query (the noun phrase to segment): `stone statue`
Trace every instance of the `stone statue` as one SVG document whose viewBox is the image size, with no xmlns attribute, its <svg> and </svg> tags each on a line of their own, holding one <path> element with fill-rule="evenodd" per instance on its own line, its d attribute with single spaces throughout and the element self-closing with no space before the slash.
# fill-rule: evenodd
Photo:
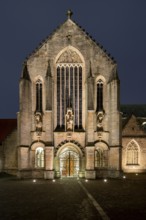
<svg viewBox="0 0 146 220">
<path fill-rule="evenodd" d="M 42 116 L 40 112 L 36 112 L 35 116 L 35 120 L 36 128 L 37 135 L 40 135 L 42 131 Z"/>
<path fill-rule="evenodd" d="M 68 108 L 67 110 L 67 114 L 65 116 L 65 125 L 66 131 L 73 131 L 74 129 L 74 116 L 71 108 Z"/>
<path fill-rule="evenodd" d="M 103 124 L 102 124 L 104 116 L 104 112 L 103 111 L 99 111 L 97 114 L 97 129 L 99 130 L 103 130 Z"/>
</svg>

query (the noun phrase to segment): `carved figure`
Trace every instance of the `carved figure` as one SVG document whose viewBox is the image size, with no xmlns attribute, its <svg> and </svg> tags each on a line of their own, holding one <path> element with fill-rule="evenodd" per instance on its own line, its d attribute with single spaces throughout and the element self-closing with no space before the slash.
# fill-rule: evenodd
<svg viewBox="0 0 146 220">
<path fill-rule="evenodd" d="M 104 115 L 103 111 L 99 111 L 97 114 L 97 128 L 100 130 L 104 129 L 103 128 L 103 124 L 102 123 L 104 116 Z"/>
<path fill-rule="evenodd" d="M 36 130 L 37 134 L 40 135 L 42 131 L 42 117 L 41 113 L 37 112 L 36 112 L 35 116 Z"/>
<path fill-rule="evenodd" d="M 71 108 L 68 108 L 67 111 L 67 113 L 65 117 L 65 120 L 66 124 L 65 122 L 66 128 L 66 130 L 69 131 L 73 131 L 74 129 L 74 116 Z"/>
</svg>

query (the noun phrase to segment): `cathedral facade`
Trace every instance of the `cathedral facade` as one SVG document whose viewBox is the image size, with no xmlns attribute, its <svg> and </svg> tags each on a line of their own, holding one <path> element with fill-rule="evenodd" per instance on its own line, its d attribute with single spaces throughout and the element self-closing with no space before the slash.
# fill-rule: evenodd
<svg viewBox="0 0 146 220">
<path fill-rule="evenodd" d="M 71 12 L 68 10 L 68 18 L 55 32 L 42 42 L 38 48 L 26 59 L 24 63 L 20 81 L 19 98 L 20 107 L 17 117 L 17 129 L 16 126 L 16 121 L 11 122 L 12 129 L 8 136 L 4 135 L 1 141 L 0 156 L 0 167 L 1 171 L 17 174 L 21 178 L 41 178 L 50 179 L 64 177 L 84 177 L 90 179 L 94 179 L 100 177 L 119 177 L 122 172 L 146 172 L 146 133 L 145 129 L 146 121 L 146 106 L 120 106 L 120 82 L 117 71 L 117 64 L 115 60 L 108 55 L 101 45 L 97 43 L 79 26 L 71 19 Z M 0 125 L 7 122 L 5 121 L 0 120 Z"/>
</svg>

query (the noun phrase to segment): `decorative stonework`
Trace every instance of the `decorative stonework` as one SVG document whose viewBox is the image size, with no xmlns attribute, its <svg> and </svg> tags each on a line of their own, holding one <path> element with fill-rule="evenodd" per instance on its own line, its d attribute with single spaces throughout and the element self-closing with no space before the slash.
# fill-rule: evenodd
<svg viewBox="0 0 146 220">
<path fill-rule="evenodd" d="M 65 116 L 65 130 L 68 131 L 74 131 L 74 117 L 73 113 L 72 108 L 67 108 L 67 114 Z"/>
<path fill-rule="evenodd" d="M 41 136 L 42 130 L 42 114 L 40 112 L 36 112 L 35 117 L 35 118 L 36 132 L 38 136 Z"/>
<path fill-rule="evenodd" d="M 102 137 L 102 132 L 97 132 L 98 139 L 101 141 Z"/>
<path fill-rule="evenodd" d="M 103 111 L 99 111 L 99 113 L 98 111 L 96 116 L 98 117 L 96 117 L 97 123 L 97 130 L 102 131 L 103 129 L 103 122 L 102 124 L 104 116 L 104 112 Z"/>
<path fill-rule="evenodd" d="M 57 63 L 82 63 L 82 62 L 78 54 L 74 51 L 70 49 L 67 49 L 64 53 L 63 52 L 59 58 L 58 57 Z"/>
<path fill-rule="evenodd" d="M 78 142 L 74 140 L 67 140 L 67 139 L 63 141 L 58 145 L 57 146 L 55 149 L 55 156 L 56 154 L 59 149 L 60 148 L 64 145 L 68 143 L 70 144 L 71 143 L 79 147 L 82 152 L 83 156 L 85 154 L 84 149 L 84 147 Z"/>
</svg>

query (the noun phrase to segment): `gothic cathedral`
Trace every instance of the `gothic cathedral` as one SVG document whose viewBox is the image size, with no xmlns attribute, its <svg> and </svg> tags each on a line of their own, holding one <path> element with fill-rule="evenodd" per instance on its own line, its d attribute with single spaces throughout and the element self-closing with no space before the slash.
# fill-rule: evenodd
<svg viewBox="0 0 146 220">
<path fill-rule="evenodd" d="M 20 81 L 20 108 L 17 117 L 17 126 L 6 139 L 2 141 L 5 156 L 0 156 L 1 164 L 1 170 L 11 173 L 15 173 L 21 178 L 41 178 L 50 179 L 64 177 L 84 177 L 90 179 L 94 179 L 100 177 L 119 177 L 122 171 L 127 172 L 146 172 L 146 132 L 145 128 L 146 122 L 146 109 L 141 113 L 145 115 L 139 115 L 138 106 L 120 106 L 120 82 L 117 71 L 117 64 L 113 58 L 105 51 L 101 45 L 97 43 L 79 26 L 71 19 L 71 11 L 68 11 L 68 15 L 67 19 L 55 32 L 42 42 L 36 50 L 25 60 Z M 144 106 L 139 106 L 139 109 L 144 108 Z"/>
</svg>

